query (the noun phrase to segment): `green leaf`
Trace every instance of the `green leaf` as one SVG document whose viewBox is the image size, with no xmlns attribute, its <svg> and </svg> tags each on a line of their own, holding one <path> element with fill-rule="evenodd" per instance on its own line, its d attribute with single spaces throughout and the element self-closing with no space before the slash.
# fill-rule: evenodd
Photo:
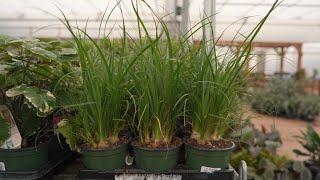
<svg viewBox="0 0 320 180">
<path fill-rule="evenodd" d="M 74 127 L 72 126 L 73 124 L 66 120 L 63 120 L 58 123 L 57 133 L 61 134 L 66 138 L 66 142 L 70 147 L 72 150 L 76 149 L 77 145 L 77 136 L 74 132 Z"/>
<path fill-rule="evenodd" d="M 56 103 L 56 99 L 55 97 L 50 91 L 42 89 L 32 86 L 30 87 L 24 84 L 21 85 L 13 88 L 12 88 L 5 92 L 8 97 L 13 97 L 21 95 L 23 95 L 29 104 L 33 106 L 38 112 L 39 117 L 40 116 L 44 116 L 52 111 Z"/>
<path fill-rule="evenodd" d="M 0 46 L 6 45 L 6 44 L 14 39 L 14 38 L 11 37 L 6 35 L 0 35 Z"/>
<path fill-rule="evenodd" d="M 11 45 L 19 45 L 27 41 L 23 39 L 13 39 L 11 40 L 6 44 Z"/>
<path fill-rule="evenodd" d="M 50 48 L 53 47 L 49 44 L 44 42 L 27 42 L 23 44 L 22 43 L 22 47 L 26 49 L 32 53 L 33 54 L 39 57 L 43 58 L 47 60 L 55 60 L 57 57 L 58 56 L 54 53 L 50 51 L 46 50 L 46 48 Z"/>
<path fill-rule="evenodd" d="M 54 60 L 58 57 L 57 56 L 56 54 L 52 52 L 39 47 L 34 47 L 29 49 L 32 53 L 41 57 L 48 60 Z"/>
<path fill-rule="evenodd" d="M 298 155 L 303 156 L 309 156 L 309 154 L 303 152 L 297 149 L 294 149 L 293 152 Z"/>
<path fill-rule="evenodd" d="M 61 42 L 59 41 L 57 41 L 53 40 L 55 41 L 50 41 L 47 43 L 54 47 L 58 46 L 58 44 L 59 46 Z"/>
<path fill-rule="evenodd" d="M 20 55 L 20 49 L 16 46 L 9 46 L 4 50 L 6 50 L 9 56 L 14 57 L 19 57 Z"/>
<path fill-rule="evenodd" d="M 3 88 L 5 85 L 5 77 L 2 73 L 1 75 L 1 68 L 0 70 L 0 88 Z"/>
<path fill-rule="evenodd" d="M 62 48 L 60 54 L 60 55 L 67 56 L 73 55 L 77 55 L 77 51 L 75 49 L 71 48 Z"/>
</svg>

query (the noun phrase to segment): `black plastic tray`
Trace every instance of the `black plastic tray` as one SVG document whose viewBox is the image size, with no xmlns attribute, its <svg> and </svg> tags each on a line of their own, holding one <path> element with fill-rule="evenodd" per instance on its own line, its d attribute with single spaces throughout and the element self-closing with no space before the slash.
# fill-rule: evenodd
<svg viewBox="0 0 320 180">
<path fill-rule="evenodd" d="M 23 179 L 28 180 L 39 179 L 43 179 L 59 165 L 63 163 L 67 160 L 73 158 L 71 157 L 77 156 L 69 149 L 65 149 L 58 154 L 52 158 L 44 165 L 39 169 L 34 171 L 24 171 L 26 172 L 20 171 L 15 172 L 11 171 L 5 172 L 0 172 L 0 179 L 3 180 Z"/>
<path fill-rule="evenodd" d="M 180 175 L 182 180 L 234 180 L 235 175 L 234 174 L 234 170 L 232 169 L 228 169 L 217 171 L 213 173 L 202 173 L 198 171 L 194 170 L 190 170 L 181 168 L 173 170 L 172 170 L 154 175 Z M 137 174 L 142 175 L 155 174 L 153 173 L 145 173 L 145 172 L 141 170 L 132 169 L 129 169 L 125 170 L 117 170 L 110 172 L 101 172 L 93 170 L 80 170 L 78 175 L 78 179 L 83 180 L 98 180 L 102 179 L 107 180 L 114 180 L 116 175 L 121 175 L 125 174 L 128 175 L 132 175 Z"/>
</svg>

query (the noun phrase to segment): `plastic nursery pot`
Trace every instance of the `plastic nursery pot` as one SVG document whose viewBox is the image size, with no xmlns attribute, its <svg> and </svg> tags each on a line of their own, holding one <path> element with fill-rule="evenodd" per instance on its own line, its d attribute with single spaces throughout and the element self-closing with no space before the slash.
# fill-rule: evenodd
<svg viewBox="0 0 320 180">
<path fill-rule="evenodd" d="M 81 149 L 82 154 L 82 158 L 84 165 L 87 169 L 93 170 L 104 171 L 111 171 L 117 169 L 123 168 L 125 164 L 125 157 L 127 153 L 127 143 L 124 143 L 117 146 L 103 149 L 95 149 L 85 148 Z"/>
<path fill-rule="evenodd" d="M 170 148 L 164 149 L 155 149 L 137 146 L 138 145 L 132 145 L 133 147 L 134 152 L 135 156 L 135 166 L 137 169 L 141 169 L 147 172 L 155 172 L 153 173 L 162 172 L 171 169 L 175 168 L 177 166 L 179 157 L 179 148 L 180 148 L 182 143 L 181 142 L 178 146 Z"/>
<path fill-rule="evenodd" d="M 44 143 L 43 143 L 36 147 L 32 147 L 17 149 L 0 149 L 0 163 L 2 162 L 6 171 L 33 171 L 38 169 L 48 161 L 48 142 Z"/>
<path fill-rule="evenodd" d="M 220 168 L 224 169 L 227 168 L 230 160 L 230 156 L 235 146 L 234 142 L 232 142 L 232 146 L 228 148 L 220 149 L 212 149 L 200 147 L 197 147 L 187 143 L 185 143 L 186 153 L 186 165 L 190 168 L 198 170 L 200 170 L 202 166 L 216 168 Z"/>
</svg>

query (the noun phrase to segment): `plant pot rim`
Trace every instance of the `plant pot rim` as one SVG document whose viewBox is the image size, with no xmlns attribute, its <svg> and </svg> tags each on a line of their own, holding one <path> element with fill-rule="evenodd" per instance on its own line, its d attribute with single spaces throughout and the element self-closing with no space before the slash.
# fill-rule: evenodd
<svg viewBox="0 0 320 180">
<path fill-rule="evenodd" d="M 164 152 L 178 149 L 182 146 L 183 142 L 181 139 L 182 138 L 175 137 L 175 138 L 180 140 L 180 142 L 177 146 L 168 148 L 155 148 L 143 147 L 136 145 L 134 145 L 134 141 L 135 142 L 138 140 L 133 140 L 131 143 L 131 145 L 132 147 L 146 151 L 150 151 L 155 152 L 155 151 L 160 152 Z"/>
<path fill-rule="evenodd" d="M 214 152 L 220 152 L 227 151 L 231 151 L 235 149 L 235 144 L 234 142 L 230 140 L 230 141 L 232 144 L 232 146 L 230 147 L 225 148 L 217 149 L 208 148 L 195 146 L 188 143 L 186 142 L 188 141 L 184 141 L 184 144 L 187 146 L 191 147 L 191 148 L 203 151 Z"/>
<path fill-rule="evenodd" d="M 6 149 L 0 148 L 0 152 L 22 152 L 31 151 L 39 149 L 49 143 L 50 140 L 48 140 L 48 141 L 36 144 L 36 146 L 28 147 L 13 149 Z"/>
<path fill-rule="evenodd" d="M 80 149 L 80 152 L 101 152 L 114 150 L 127 145 L 128 143 L 127 141 L 123 141 L 123 142 L 117 145 L 113 146 L 106 147 L 102 148 L 95 148 L 82 146 Z"/>
</svg>

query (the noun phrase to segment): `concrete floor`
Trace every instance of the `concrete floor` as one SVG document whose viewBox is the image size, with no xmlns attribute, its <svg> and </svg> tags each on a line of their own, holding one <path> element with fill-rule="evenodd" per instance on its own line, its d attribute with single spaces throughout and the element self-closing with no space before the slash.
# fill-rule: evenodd
<svg viewBox="0 0 320 180">
<path fill-rule="evenodd" d="M 246 116 L 250 116 L 255 127 L 261 129 L 262 125 L 263 126 L 269 130 L 270 130 L 271 126 L 275 126 L 279 131 L 283 142 L 282 146 L 278 149 L 278 153 L 284 155 L 286 155 L 292 159 L 301 160 L 303 160 L 307 158 L 301 156 L 297 157 L 292 151 L 294 149 L 298 149 L 303 150 L 303 147 L 299 144 L 294 136 L 300 135 L 301 131 L 305 131 L 308 123 L 304 121 L 297 119 L 293 119 L 274 117 L 269 116 L 256 113 L 250 110 L 246 110 L 245 115 Z M 320 118 L 317 118 L 312 124 L 316 131 L 320 133 Z"/>
</svg>

